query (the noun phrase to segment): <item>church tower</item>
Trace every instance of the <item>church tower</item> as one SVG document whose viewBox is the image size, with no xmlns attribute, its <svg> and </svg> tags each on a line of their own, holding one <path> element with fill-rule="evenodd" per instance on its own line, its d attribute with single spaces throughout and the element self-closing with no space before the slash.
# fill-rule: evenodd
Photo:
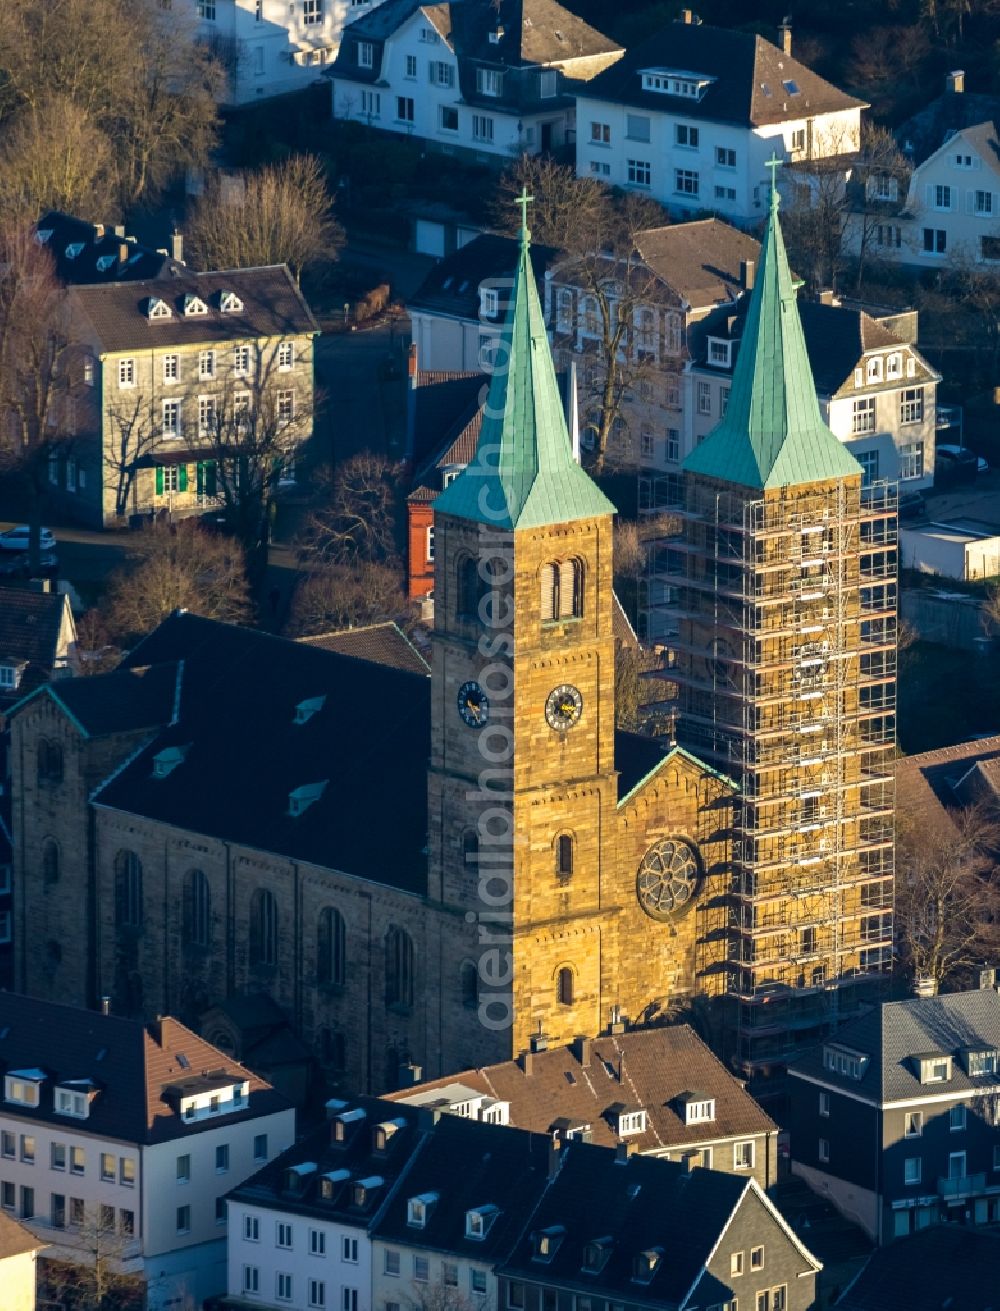
<svg viewBox="0 0 1000 1311">
<path fill-rule="evenodd" d="M 821 420 L 778 216 L 778 195 L 775 189 L 725 418 L 686 459 L 676 508 L 683 527 L 676 546 L 685 561 L 680 591 L 677 655 L 682 740 L 737 781 L 741 789 L 734 817 L 728 975 L 730 1054 L 748 1076 L 767 1074 L 856 1010 L 866 990 L 888 973 L 892 960 L 893 776 L 896 634 L 896 487 L 863 484 L 861 467 Z"/>
<path fill-rule="evenodd" d="M 432 735 L 429 781 L 429 894 L 453 914 L 463 957 L 455 969 L 442 971 L 442 987 L 462 987 L 466 1006 L 480 1012 L 483 1048 L 508 1056 L 526 1047 L 532 1034 L 543 1032 L 554 1042 L 597 1032 L 608 1023 L 601 1012 L 600 879 L 607 810 L 616 801 L 614 763 L 615 695 L 612 602 L 613 506 L 574 459 L 528 252 L 530 235 L 523 226 L 519 258 L 475 457 L 434 503 L 436 555 Z"/>
</svg>

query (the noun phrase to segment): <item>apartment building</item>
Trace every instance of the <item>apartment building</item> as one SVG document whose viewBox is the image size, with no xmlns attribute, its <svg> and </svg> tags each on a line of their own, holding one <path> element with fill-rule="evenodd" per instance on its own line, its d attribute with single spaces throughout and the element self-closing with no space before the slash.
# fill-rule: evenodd
<svg viewBox="0 0 1000 1311">
<path fill-rule="evenodd" d="M 4 1097 L 0 1110 L 0 1209 L 18 1218 L 48 1248 L 43 1261 L 89 1265 L 100 1255 L 115 1273 L 132 1277 L 145 1287 L 146 1305 L 153 1311 L 170 1307 L 181 1293 L 199 1299 L 222 1290 L 225 1284 L 226 1192 L 294 1141 L 294 1113 L 287 1102 L 265 1083 L 170 1017 L 148 1025 L 107 1014 L 76 1009 L 4 992 L 0 996 L 0 1060 Z"/>
</svg>

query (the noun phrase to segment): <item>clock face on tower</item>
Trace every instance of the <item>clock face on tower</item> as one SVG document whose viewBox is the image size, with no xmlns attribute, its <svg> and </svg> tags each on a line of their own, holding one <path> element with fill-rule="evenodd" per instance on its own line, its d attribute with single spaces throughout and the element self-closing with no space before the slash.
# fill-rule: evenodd
<svg viewBox="0 0 1000 1311">
<path fill-rule="evenodd" d="M 583 698 L 578 689 L 571 685 L 565 684 L 555 688 L 549 695 L 546 701 L 545 710 L 546 719 L 550 727 L 559 731 L 565 730 L 576 724 L 581 717 L 583 706 Z"/>
<path fill-rule="evenodd" d="M 488 697 L 480 685 L 474 681 L 467 681 L 459 689 L 457 701 L 459 713 L 466 724 L 471 727 L 481 727 L 485 725 L 488 719 L 489 709 Z"/>
<path fill-rule="evenodd" d="M 681 838 L 667 838 L 659 841 L 647 850 L 640 864 L 637 876 L 637 896 L 642 909 L 653 919 L 667 920 L 682 910 L 692 901 L 699 881 L 700 869 L 697 853 L 691 844 Z"/>
</svg>

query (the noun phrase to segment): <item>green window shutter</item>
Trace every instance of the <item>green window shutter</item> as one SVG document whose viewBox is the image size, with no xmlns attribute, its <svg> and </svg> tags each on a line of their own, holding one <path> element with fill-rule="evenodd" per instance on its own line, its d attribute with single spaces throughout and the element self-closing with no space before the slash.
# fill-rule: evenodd
<svg viewBox="0 0 1000 1311">
<path fill-rule="evenodd" d="M 182 464 L 178 466 L 178 488 L 179 492 L 186 492 L 188 485 L 188 471 L 186 465 Z"/>
<path fill-rule="evenodd" d="M 215 461 L 210 461 L 205 463 L 205 494 L 210 497 L 217 496 L 217 469 Z"/>
<path fill-rule="evenodd" d="M 156 466 L 155 471 L 155 494 L 162 497 L 164 489 L 164 471 L 162 466 Z"/>
<path fill-rule="evenodd" d="M 200 462 L 196 466 L 196 490 L 198 497 L 202 497 L 205 492 L 205 467 L 204 463 Z"/>
</svg>

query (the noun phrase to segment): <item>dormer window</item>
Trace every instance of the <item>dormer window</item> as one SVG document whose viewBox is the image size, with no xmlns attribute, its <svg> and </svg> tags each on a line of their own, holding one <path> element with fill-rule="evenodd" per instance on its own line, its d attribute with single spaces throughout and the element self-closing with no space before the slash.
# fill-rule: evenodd
<svg viewBox="0 0 1000 1311">
<path fill-rule="evenodd" d="M 503 92 L 503 74 L 500 70 L 484 68 L 477 68 L 477 91 L 482 95 L 493 97 L 501 96 Z"/>
<path fill-rule="evenodd" d="M 223 313 L 241 313 L 244 309 L 244 304 L 240 297 L 235 293 L 231 291 L 223 291 L 220 296 L 220 311 Z"/>
<path fill-rule="evenodd" d="M 824 1067 L 831 1071 L 859 1081 L 866 1073 L 869 1057 L 863 1053 L 835 1045 L 826 1045 L 824 1049 Z"/>
<path fill-rule="evenodd" d="M 866 381 L 870 384 L 882 381 L 882 358 L 877 356 L 869 358 L 866 365 Z"/>
<path fill-rule="evenodd" d="M 110 270 L 116 262 L 116 256 L 110 255 L 103 255 L 98 258 L 96 262 L 96 267 L 99 272 L 106 272 Z"/>
<path fill-rule="evenodd" d="M 381 1187 L 383 1180 L 380 1176 L 371 1176 L 355 1182 L 352 1189 L 352 1204 L 359 1209 L 367 1208 L 376 1190 Z"/>
<path fill-rule="evenodd" d="M 407 1207 L 407 1224 L 412 1227 L 419 1228 L 424 1228 L 431 1209 L 438 1199 L 438 1193 L 427 1193 L 408 1199 Z"/>
<path fill-rule="evenodd" d="M 563 1226 L 552 1226 L 536 1232 L 532 1235 L 533 1251 L 533 1259 L 537 1261 L 546 1262 L 552 1259 L 559 1248 L 565 1235 L 565 1230 Z"/>
<path fill-rule="evenodd" d="M 294 715 L 294 724 L 300 725 L 305 723 L 321 710 L 326 700 L 325 694 L 304 700 L 296 705 Z"/>
<path fill-rule="evenodd" d="M 644 1133 L 646 1129 L 646 1109 L 638 1109 L 623 1112 L 618 1116 L 617 1133 L 621 1137 Z"/>
<path fill-rule="evenodd" d="M 374 1127 L 372 1135 L 373 1152 L 384 1153 L 389 1149 L 393 1138 L 398 1131 L 404 1127 L 405 1121 L 400 1118 L 382 1122 Z"/>
<path fill-rule="evenodd" d="M 332 1200 L 338 1188 L 350 1179 L 350 1171 L 343 1169 L 326 1173 L 321 1180 L 320 1186 L 321 1198 L 328 1201 Z"/>
<path fill-rule="evenodd" d="M 208 307 L 204 300 L 192 293 L 186 293 L 184 297 L 183 310 L 185 317 L 193 317 L 208 315 Z"/>
<path fill-rule="evenodd" d="M 11 1103 L 31 1107 L 38 1107 L 40 1098 L 40 1087 L 46 1077 L 44 1071 L 37 1069 L 11 1070 L 5 1077 L 5 1100 Z"/>
<path fill-rule="evenodd" d="M 886 364 L 886 379 L 894 379 L 902 377 L 902 355 L 898 352 L 894 352 L 887 357 Z"/>
<path fill-rule="evenodd" d="M 79 1080 L 56 1086 L 54 1108 L 57 1114 L 83 1119 L 88 1118 L 90 1102 L 96 1091 L 95 1086 L 88 1080 Z"/>
<path fill-rule="evenodd" d="M 699 1093 L 684 1093 L 680 1100 L 683 1108 L 685 1125 L 715 1121 L 715 1099 Z"/>
<path fill-rule="evenodd" d="M 153 296 L 149 298 L 147 309 L 147 316 L 150 321 L 167 320 L 172 317 L 172 310 L 162 298 Z"/>
<path fill-rule="evenodd" d="M 70 243 L 65 249 L 65 255 L 68 260 L 75 260 L 81 254 L 84 248 L 84 243 Z"/>
<path fill-rule="evenodd" d="M 913 1061 L 921 1084 L 942 1083 L 950 1082 L 952 1075 L 952 1056 L 939 1053 L 914 1054 Z"/>
<path fill-rule="evenodd" d="M 366 1118 L 366 1111 L 360 1107 L 351 1110 L 347 1110 L 337 1115 L 333 1124 L 333 1142 L 342 1143 L 347 1141 L 354 1127 Z"/>
<path fill-rule="evenodd" d="M 314 783 L 303 785 L 293 790 L 289 795 L 289 803 L 288 816 L 297 817 L 301 815 L 316 801 L 321 797 L 328 784 L 328 779 Z"/>
<path fill-rule="evenodd" d="M 493 318 L 497 317 L 499 310 L 499 294 L 497 288 L 480 287 L 480 312 L 482 317 Z"/>
<path fill-rule="evenodd" d="M 729 368 L 731 364 L 732 341 L 715 337 L 708 337 L 708 343 L 707 362 L 714 367 Z"/>
<path fill-rule="evenodd" d="M 633 1281 L 642 1284 L 649 1284 L 661 1261 L 663 1253 L 661 1248 L 657 1247 L 642 1251 L 635 1256 L 633 1263 Z"/>
<path fill-rule="evenodd" d="M 159 779 L 165 778 L 183 762 L 189 749 L 189 745 L 166 747 L 153 757 L 153 777 Z"/>
<path fill-rule="evenodd" d="M 484 1239 L 498 1213 L 498 1209 L 495 1205 L 490 1204 L 470 1209 L 466 1213 L 466 1224 L 465 1231 L 466 1237 L 473 1239 Z"/>
<path fill-rule="evenodd" d="M 302 1193 L 309 1178 L 317 1171 L 317 1164 L 313 1162 L 303 1162 L 289 1167 L 285 1171 L 285 1179 L 284 1184 L 286 1192 L 295 1193 Z"/>
<path fill-rule="evenodd" d="M 598 1274 L 602 1271 L 610 1256 L 613 1244 L 610 1236 L 588 1242 L 584 1247 L 582 1269 L 585 1274 Z"/>
<path fill-rule="evenodd" d="M 5 661 L 0 664 L 0 689 L 9 690 L 15 690 L 19 687 L 23 673 L 27 666 L 27 661 Z"/>
<path fill-rule="evenodd" d="M 996 1075 L 998 1063 L 997 1056 L 997 1050 L 992 1048 L 978 1048 L 964 1047 L 960 1054 L 966 1072 L 969 1076 Z"/>
<path fill-rule="evenodd" d="M 715 79 L 687 71 L 675 71 L 664 69 L 646 69 L 640 71 L 642 90 L 683 97 L 699 101 Z"/>
</svg>

